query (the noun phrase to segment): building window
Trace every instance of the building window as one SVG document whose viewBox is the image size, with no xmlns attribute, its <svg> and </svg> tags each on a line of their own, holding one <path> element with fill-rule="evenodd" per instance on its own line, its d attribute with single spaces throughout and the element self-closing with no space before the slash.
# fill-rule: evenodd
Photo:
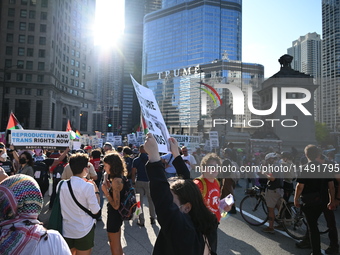
<svg viewBox="0 0 340 255">
<path fill-rule="evenodd" d="M 16 93 L 17 95 L 21 95 L 22 93 L 22 88 L 16 88 Z"/>
<path fill-rule="evenodd" d="M 8 16 L 10 17 L 14 17 L 15 15 L 15 9 L 13 8 L 8 8 Z"/>
<path fill-rule="evenodd" d="M 75 60 L 73 59 L 71 59 L 71 65 L 74 66 L 75 64 Z"/>
<path fill-rule="evenodd" d="M 75 50 L 72 49 L 71 51 L 71 55 L 74 56 L 75 54 Z"/>
<path fill-rule="evenodd" d="M 16 0 L 9 0 L 9 4 L 15 4 L 16 2 Z"/>
<path fill-rule="evenodd" d="M 16 65 L 17 69 L 23 69 L 24 67 L 24 61 L 22 60 L 18 60 L 17 63 L 17 67 Z"/>
<path fill-rule="evenodd" d="M 7 34 L 6 37 L 6 41 L 9 42 L 13 42 L 13 34 Z"/>
<path fill-rule="evenodd" d="M 46 45 L 46 37 L 39 37 L 39 44 L 42 45 Z"/>
<path fill-rule="evenodd" d="M 9 46 L 6 46 L 6 55 L 12 55 L 13 53 L 13 47 Z"/>
<path fill-rule="evenodd" d="M 19 35 L 18 40 L 19 43 L 25 43 L 26 39 L 26 36 L 24 35 Z"/>
<path fill-rule="evenodd" d="M 12 66 L 12 60 L 10 59 L 5 59 L 5 67 L 10 68 L 8 67 Z"/>
<path fill-rule="evenodd" d="M 29 13 L 29 18 L 31 19 L 35 19 L 36 15 L 36 12 L 34 10 L 30 10 Z"/>
<path fill-rule="evenodd" d="M 18 56 L 24 56 L 25 54 L 25 48 L 21 47 L 19 47 L 18 50 Z"/>
<path fill-rule="evenodd" d="M 27 43 L 30 44 L 34 44 L 34 36 L 28 35 L 28 38 Z"/>
<path fill-rule="evenodd" d="M 33 61 L 26 61 L 26 69 L 28 70 L 32 70 L 33 68 Z"/>
<path fill-rule="evenodd" d="M 45 70 L 45 63 L 43 62 L 38 62 L 38 70 Z"/>
<path fill-rule="evenodd" d="M 43 89 L 37 89 L 37 96 L 43 96 Z"/>
<path fill-rule="evenodd" d="M 44 82 L 44 75 L 38 75 L 37 78 L 37 82 Z"/>
<path fill-rule="evenodd" d="M 85 80 L 86 75 L 85 77 L 85 73 L 82 73 L 81 75 L 83 80 L 84 78 Z"/>
<path fill-rule="evenodd" d="M 46 31 L 46 24 L 41 24 L 40 27 L 40 32 L 41 32 L 45 33 Z"/>
<path fill-rule="evenodd" d="M 75 72 L 75 76 L 78 77 L 79 77 L 79 71 L 76 70 Z"/>
<path fill-rule="evenodd" d="M 43 101 L 41 100 L 37 100 L 36 103 L 36 112 L 35 127 L 37 128 L 41 128 L 42 126 L 42 117 Z"/>
<path fill-rule="evenodd" d="M 26 74 L 25 81 L 28 82 L 32 82 L 32 74 Z"/>
<path fill-rule="evenodd" d="M 23 79 L 23 74 L 19 73 L 17 73 L 16 78 L 17 81 L 22 81 Z"/>
<path fill-rule="evenodd" d="M 74 69 L 71 69 L 70 72 L 70 74 L 74 76 Z"/>
<path fill-rule="evenodd" d="M 14 29 L 14 21 L 7 21 L 7 29 L 12 29 L 10 30 Z"/>
<path fill-rule="evenodd" d="M 30 5 L 32 6 L 36 6 L 36 0 L 30 0 Z"/>
<path fill-rule="evenodd" d="M 88 66 L 88 72 L 91 72 L 91 66 Z"/>
<path fill-rule="evenodd" d="M 22 9 L 21 11 L 20 9 L 20 17 L 25 18 L 27 17 L 27 10 Z"/>
<path fill-rule="evenodd" d="M 85 83 L 83 82 L 81 82 L 81 88 L 85 89 L 83 88 L 85 88 Z"/>
<path fill-rule="evenodd" d="M 15 102 L 15 114 L 18 119 L 19 121 L 20 119 L 20 123 L 25 129 L 29 129 L 29 126 L 30 128 L 29 122 L 31 118 L 31 110 L 30 106 L 31 104 L 31 100 L 20 99 L 16 99 Z"/>
<path fill-rule="evenodd" d="M 42 0 L 41 3 L 41 7 L 48 7 L 48 0 Z"/>
<path fill-rule="evenodd" d="M 76 61 L 75 66 L 79 68 L 80 64 L 79 61 Z"/>
<path fill-rule="evenodd" d="M 39 49 L 38 57 L 39 56 L 41 58 L 45 58 L 45 50 L 41 49 Z"/>
<path fill-rule="evenodd" d="M 28 30 L 29 31 L 35 31 L 35 23 L 29 23 Z"/>
<path fill-rule="evenodd" d="M 40 19 L 43 20 L 47 20 L 47 12 L 41 12 Z"/>
<path fill-rule="evenodd" d="M 27 51 L 27 56 L 29 57 L 33 57 L 34 51 L 34 49 L 32 48 L 27 48 L 26 53 Z"/>
<path fill-rule="evenodd" d="M 28 0 L 21 0 L 21 4 L 23 5 L 27 5 Z"/>
<path fill-rule="evenodd" d="M 76 57 L 80 58 L 80 52 L 76 51 Z"/>
<path fill-rule="evenodd" d="M 26 29 L 26 22 L 20 22 L 19 25 L 19 30 L 25 31 Z"/>
<path fill-rule="evenodd" d="M 27 95 L 31 95 L 31 89 L 29 88 L 25 88 L 25 90 L 24 94 Z"/>
<path fill-rule="evenodd" d="M 70 85 L 73 86 L 74 86 L 74 79 L 70 79 Z"/>
<path fill-rule="evenodd" d="M 75 86 L 78 87 L 79 87 L 79 81 L 77 79 L 75 82 Z"/>
</svg>

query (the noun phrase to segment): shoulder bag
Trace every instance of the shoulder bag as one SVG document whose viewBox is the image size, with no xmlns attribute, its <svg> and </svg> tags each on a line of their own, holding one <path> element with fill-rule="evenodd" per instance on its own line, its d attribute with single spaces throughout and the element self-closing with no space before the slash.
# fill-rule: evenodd
<svg viewBox="0 0 340 255">
<path fill-rule="evenodd" d="M 90 216 L 95 219 L 99 219 L 101 216 L 101 208 L 100 211 L 96 214 L 94 214 L 89 210 L 79 203 L 75 197 L 72 189 L 70 180 L 67 181 L 67 182 L 70 193 L 75 203 L 84 211 Z"/>
</svg>

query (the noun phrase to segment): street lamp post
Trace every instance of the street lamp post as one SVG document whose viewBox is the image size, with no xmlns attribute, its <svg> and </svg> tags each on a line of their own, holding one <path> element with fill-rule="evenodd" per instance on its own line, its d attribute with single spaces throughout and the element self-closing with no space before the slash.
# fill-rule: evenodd
<svg viewBox="0 0 340 255">
<path fill-rule="evenodd" d="M 18 65 L 14 65 L 6 67 L 6 66 L 4 67 L 3 72 L 3 78 L 2 85 L 3 89 L 2 98 L 2 103 L 1 124 L 1 129 L 2 131 L 5 130 L 6 126 L 6 117 L 5 119 L 6 111 L 5 102 L 6 84 L 6 71 L 12 68 L 12 67 L 16 67 L 21 68 L 24 66 L 20 64 Z"/>
</svg>

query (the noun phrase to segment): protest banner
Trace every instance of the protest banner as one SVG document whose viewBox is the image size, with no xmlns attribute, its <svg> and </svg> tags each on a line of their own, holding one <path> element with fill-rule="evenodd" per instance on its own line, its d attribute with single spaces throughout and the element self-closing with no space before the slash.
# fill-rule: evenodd
<svg viewBox="0 0 340 255">
<path fill-rule="evenodd" d="M 218 148 L 219 146 L 219 142 L 218 131 L 210 131 L 209 133 L 210 147 L 213 148 Z"/>
<path fill-rule="evenodd" d="M 114 147 L 121 146 L 122 146 L 123 142 L 122 144 L 122 136 L 118 135 L 119 136 L 113 136 L 113 145 Z"/>
<path fill-rule="evenodd" d="M 134 133 L 130 133 L 132 134 L 127 134 L 128 144 L 137 145 L 137 141 L 136 136 Z"/>
<path fill-rule="evenodd" d="M 70 132 L 58 131 L 53 131 L 31 130 L 12 130 L 11 135 L 11 142 L 16 148 L 23 149 L 32 149 L 36 148 L 47 149 L 64 149 L 70 146 L 71 141 L 70 138 Z"/>
<path fill-rule="evenodd" d="M 185 146 L 188 148 L 189 152 L 193 152 L 196 151 L 196 147 L 197 149 L 200 145 L 201 137 L 197 136 L 180 135 L 176 135 L 172 134 L 170 136 L 176 139 L 180 147 Z"/>
<path fill-rule="evenodd" d="M 110 143 L 114 142 L 114 134 L 112 132 L 108 132 L 106 135 L 106 142 L 110 142 Z"/>
<path fill-rule="evenodd" d="M 168 141 L 170 137 L 168 130 L 166 126 L 163 118 L 152 90 L 145 87 L 141 85 L 131 76 L 134 87 L 141 109 L 144 118 L 149 132 L 153 134 L 157 142 L 159 151 L 165 153 L 169 152 Z"/>
</svg>

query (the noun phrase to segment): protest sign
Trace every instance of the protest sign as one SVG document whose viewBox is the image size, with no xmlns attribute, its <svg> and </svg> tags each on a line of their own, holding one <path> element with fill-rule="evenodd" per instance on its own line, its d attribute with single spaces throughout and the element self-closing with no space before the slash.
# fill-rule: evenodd
<svg viewBox="0 0 340 255">
<path fill-rule="evenodd" d="M 114 142 L 114 134 L 110 132 L 109 131 L 106 135 L 106 142 L 111 142 L 109 143 Z"/>
<path fill-rule="evenodd" d="M 188 148 L 189 152 L 193 152 L 199 147 L 201 139 L 201 137 L 197 136 L 180 135 L 176 135 L 172 134 L 170 136 L 176 139 L 180 147 L 185 146 Z"/>
<path fill-rule="evenodd" d="M 113 140 L 112 138 L 113 145 L 114 147 L 118 146 L 122 146 L 123 142 L 122 144 L 122 136 L 118 135 L 120 136 L 113 136 Z"/>
<path fill-rule="evenodd" d="M 210 131 L 209 134 L 210 146 L 211 148 L 215 148 L 219 147 L 219 142 L 218 131 Z"/>
<path fill-rule="evenodd" d="M 139 131 L 136 132 L 137 136 L 136 134 L 137 138 L 136 136 L 137 141 L 137 145 L 139 146 L 143 144 L 144 144 L 145 137 L 143 132 Z"/>
<path fill-rule="evenodd" d="M 27 149 L 41 148 L 42 149 L 64 149 L 70 146 L 70 132 L 54 131 L 30 130 L 12 130 L 11 135 L 11 142 L 16 148 Z"/>
<path fill-rule="evenodd" d="M 168 130 L 166 126 L 163 118 L 152 90 L 145 87 L 141 85 L 131 76 L 134 87 L 141 109 L 144 118 L 149 132 L 153 134 L 157 142 L 159 151 L 165 153 L 169 152 L 168 141 L 170 137 Z"/>
<path fill-rule="evenodd" d="M 131 134 L 127 134 L 128 144 L 131 144 L 136 145 L 137 143 L 136 135 L 133 133 Z"/>
</svg>

